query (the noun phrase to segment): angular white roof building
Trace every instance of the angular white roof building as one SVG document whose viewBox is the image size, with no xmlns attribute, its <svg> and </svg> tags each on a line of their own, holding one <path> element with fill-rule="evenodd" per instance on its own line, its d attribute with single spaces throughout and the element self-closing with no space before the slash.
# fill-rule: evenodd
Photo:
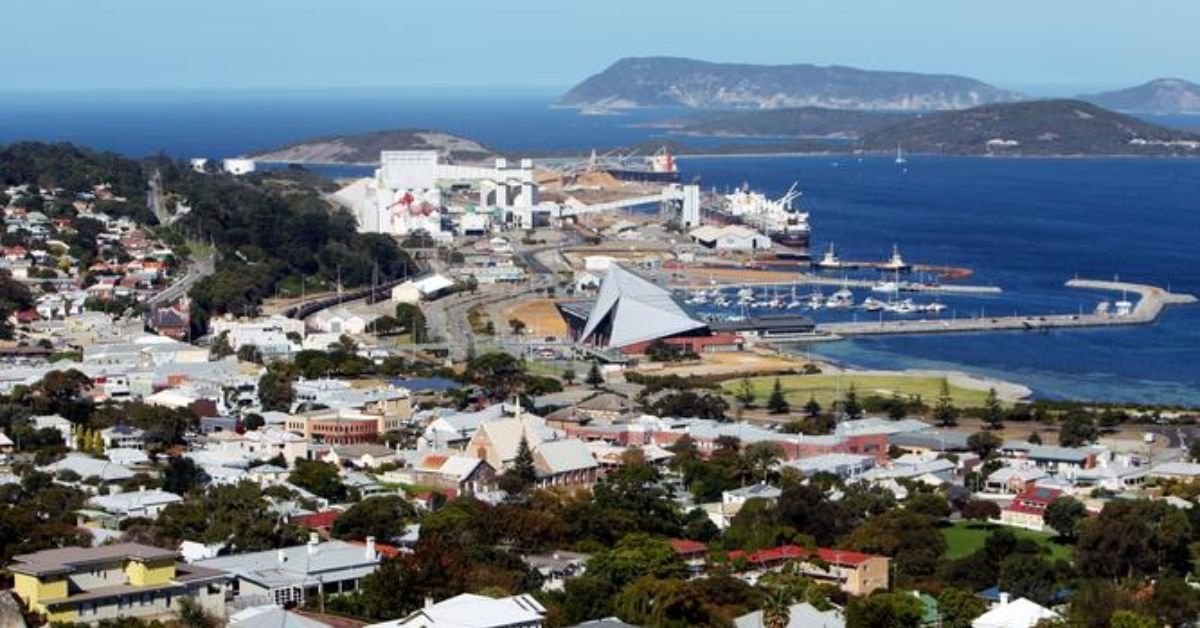
<svg viewBox="0 0 1200 628">
<path fill-rule="evenodd" d="M 592 309 L 579 340 L 607 348 L 618 348 L 705 328 L 706 324 L 692 317 L 668 291 L 614 263 L 606 270 L 596 302 Z"/>
</svg>

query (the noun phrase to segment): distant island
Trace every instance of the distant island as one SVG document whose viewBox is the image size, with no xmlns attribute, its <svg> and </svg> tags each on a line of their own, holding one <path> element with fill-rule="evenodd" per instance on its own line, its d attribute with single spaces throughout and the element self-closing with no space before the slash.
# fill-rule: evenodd
<svg viewBox="0 0 1200 628">
<path fill-rule="evenodd" d="M 1018 156 L 1200 156 L 1200 134 L 1157 125 L 1078 100 L 1045 100 L 984 105 L 968 109 L 917 114 L 842 110 L 809 107 L 759 110 L 704 111 L 651 123 L 655 127 L 669 130 L 674 138 L 647 140 L 617 150 L 647 155 L 664 146 L 675 155 L 703 154 L 724 155 L 807 153 L 891 152 L 901 145 L 905 151 L 930 154 Z M 255 160 L 292 163 L 376 164 L 382 150 L 437 150 L 444 158 L 462 163 L 481 161 L 497 157 L 581 158 L 592 146 L 515 152 L 493 150 L 473 139 L 435 130 L 391 130 L 370 133 L 324 137 L 297 142 L 251 155 Z M 688 136 L 729 138 L 725 144 L 688 144 Z M 772 138 L 777 141 L 738 142 L 738 138 Z"/>
<path fill-rule="evenodd" d="M 1082 156 L 1125 155 L 1200 155 L 1200 136 L 1184 131 L 1156 125 L 1079 100 L 1046 100 L 987 105 L 965 110 L 945 112 L 911 117 L 895 125 L 865 134 L 859 142 L 859 148 L 868 151 L 894 150 L 898 146 L 913 152 L 960 155 L 1041 155 Z"/>
<path fill-rule="evenodd" d="M 960 76 L 865 70 L 842 66 L 819 66 L 808 64 L 779 65 L 775 66 L 710 62 L 674 57 L 624 58 L 568 91 L 561 99 L 562 104 L 589 109 L 676 106 L 695 108 L 778 108 L 817 107 L 874 111 L 920 111 L 960 109 L 996 102 L 1012 102 L 1023 98 L 1020 94 L 992 86 L 977 80 Z"/>
<path fill-rule="evenodd" d="M 1135 87 L 1119 90 L 1079 96 L 1079 98 L 1106 108 L 1130 113 L 1171 114 L 1200 114 L 1200 85 L 1179 78 L 1160 78 Z"/>
<path fill-rule="evenodd" d="M 381 150 L 437 150 L 443 157 L 455 161 L 477 161 L 494 156 L 494 152 L 477 141 L 440 131 L 417 129 L 394 129 L 358 134 L 326 136 L 297 142 L 251 155 L 254 160 L 269 162 L 304 163 L 356 163 L 365 164 L 378 163 Z"/>
</svg>

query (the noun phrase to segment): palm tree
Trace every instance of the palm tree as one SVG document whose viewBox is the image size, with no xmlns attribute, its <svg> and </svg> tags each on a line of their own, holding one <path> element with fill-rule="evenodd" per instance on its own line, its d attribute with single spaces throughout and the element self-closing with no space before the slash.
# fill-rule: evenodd
<svg viewBox="0 0 1200 628">
<path fill-rule="evenodd" d="M 762 610 L 764 628 L 787 628 L 790 622 L 790 614 L 791 598 L 785 587 L 780 586 L 774 588 L 765 600 Z"/>
</svg>

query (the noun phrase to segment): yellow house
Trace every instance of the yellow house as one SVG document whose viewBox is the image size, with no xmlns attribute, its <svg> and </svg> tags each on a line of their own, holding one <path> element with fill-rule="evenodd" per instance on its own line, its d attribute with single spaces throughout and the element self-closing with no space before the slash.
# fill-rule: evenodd
<svg viewBox="0 0 1200 628">
<path fill-rule="evenodd" d="M 14 574 L 14 592 L 30 608 L 46 616 L 48 621 L 92 622 L 123 617 L 173 616 L 183 598 L 192 598 L 208 611 L 223 616 L 225 592 L 228 575 L 222 571 L 197 567 L 176 562 L 177 552 L 135 543 L 123 543 L 92 548 L 63 548 L 16 556 L 9 568 Z"/>
</svg>

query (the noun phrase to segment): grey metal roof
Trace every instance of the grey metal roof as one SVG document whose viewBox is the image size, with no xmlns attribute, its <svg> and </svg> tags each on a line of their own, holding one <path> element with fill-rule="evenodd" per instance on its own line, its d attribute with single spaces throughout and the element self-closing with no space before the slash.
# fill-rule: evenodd
<svg viewBox="0 0 1200 628">
<path fill-rule="evenodd" d="M 610 331 L 605 346 L 613 349 L 706 327 L 705 323 L 695 319 L 686 311 L 669 291 L 613 263 L 605 273 L 596 303 L 589 316 L 580 340 L 587 341 L 597 331 L 603 322 L 609 321 Z"/>
</svg>

